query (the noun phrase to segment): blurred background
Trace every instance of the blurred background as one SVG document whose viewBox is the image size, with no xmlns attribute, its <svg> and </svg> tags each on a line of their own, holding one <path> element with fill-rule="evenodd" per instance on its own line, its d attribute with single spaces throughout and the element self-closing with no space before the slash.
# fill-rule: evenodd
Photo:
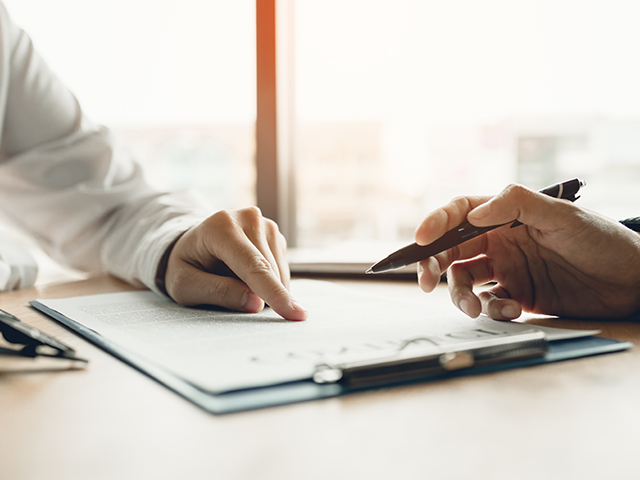
<svg viewBox="0 0 640 480">
<path fill-rule="evenodd" d="M 495 194 L 512 181 L 537 189 L 577 175 L 588 182 L 579 203 L 617 219 L 640 215 L 640 92 L 640 69 L 635 54 L 640 41 L 639 2 L 627 0 L 288 0 L 292 10 L 295 119 L 296 246 L 304 248 L 341 248 L 346 245 L 380 244 L 379 254 L 386 254 L 389 246 L 407 244 L 424 215 L 459 194 Z M 14 20 L 30 34 L 38 50 L 79 99 L 89 116 L 128 137 L 147 168 L 149 181 L 161 189 L 197 189 L 210 201 L 214 209 L 242 207 L 255 202 L 256 41 L 254 0 L 4 0 Z"/>
</svg>

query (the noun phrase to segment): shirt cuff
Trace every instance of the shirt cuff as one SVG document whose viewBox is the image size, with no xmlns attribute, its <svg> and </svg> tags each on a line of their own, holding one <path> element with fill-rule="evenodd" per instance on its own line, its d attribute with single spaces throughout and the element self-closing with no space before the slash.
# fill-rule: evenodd
<svg viewBox="0 0 640 480">
<path fill-rule="evenodd" d="M 190 215 L 186 215 L 173 218 L 167 221 L 159 228 L 154 233 L 150 238 L 146 239 L 140 247 L 140 251 L 136 263 L 138 264 L 139 280 L 145 286 L 156 293 L 166 298 L 170 298 L 164 290 L 162 281 L 159 286 L 157 280 L 159 270 L 163 267 L 161 263 L 165 254 L 186 231 L 202 222 L 204 218 Z M 169 260 L 167 256 L 164 260 Z"/>
</svg>

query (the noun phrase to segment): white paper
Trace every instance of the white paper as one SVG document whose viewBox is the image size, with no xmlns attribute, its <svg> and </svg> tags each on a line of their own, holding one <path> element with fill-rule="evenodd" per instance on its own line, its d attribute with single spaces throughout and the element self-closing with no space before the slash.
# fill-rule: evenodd
<svg viewBox="0 0 640 480">
<path fill-rule="evenodd" d="M 185 308 L 147 291 L 118 293 L 60 299 L 38 299 L 40 303 L 93 330 L 105 338 L 176 373 L 204 389 L 215 393 L 310 378 L 319 363 L 339 362 L 370 357 L 380 357 L 393 354 L 403 342 L 417 338 L 428 337 L 432 343 L 449 343 L 532 329 L 531 325 L 514 322 L 497 322 L 485 317 L 473 321 L 451 306 L 433 306 L 426 295 L 420 303 L 383 297 L 329 282 L 313 280 L 293 280 L 291 289 L 294 297 L 309 310 L 310 316 L 305 322 L 293 322 L 284 320 L 268 308 L 257 314 L 238 313 L 214 308 Z M 599 331 L 579 331 L 535 326 L 545 332 L 550 340 L 592 335 Z"/>
</svg>

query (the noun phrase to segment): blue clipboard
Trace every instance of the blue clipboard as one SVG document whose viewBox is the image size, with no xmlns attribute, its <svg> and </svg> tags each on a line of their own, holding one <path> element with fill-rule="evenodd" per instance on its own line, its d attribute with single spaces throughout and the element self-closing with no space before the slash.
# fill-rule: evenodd
<svg viewBox="0 0 640 480">
<path fill-rule="evenodd" d="M 603 354 L 623 351 L 632 347 L 633 343 L 592 336 L 566 340 L 549 341 L 544 354 L 536 357 L 495 363 L 448 371 L 408 380 L 391 380 L 372 386 L 356 386 L 340 383 L 320 384 L 311 379 L 217 394 L 213 394 L 157 365 L 122 348 L 92 330 L 36 301 L 31 301 L 30 305 L 37 310 L 49 316 L 89 341 L 208 412 L 215 414 L 226 414 L 327 398 L 384 387 L 446 380 L 451 378 L 495 372 L 503 370 L 526 367 Z"/>
</svg>

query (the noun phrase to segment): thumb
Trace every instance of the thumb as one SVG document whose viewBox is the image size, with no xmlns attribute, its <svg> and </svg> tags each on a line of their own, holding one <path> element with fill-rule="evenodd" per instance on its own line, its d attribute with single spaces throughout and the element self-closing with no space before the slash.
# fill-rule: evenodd
<svg viewBox="0 0 640 480">
<path fill-rule="evenodd" d="M 473 225 L 480 226 L 499 225 L 517 220 L 521 223 L 542 230 L 553 230 L 566 227 L 567 214 L 575 209 L 572 203 L 566 200 L 553 198 L 545 194 L 533 191 L 523 186 L 514 184 L 507 187 L 498 195 L 469 212 L 467 218 Z"/>
</svg>

